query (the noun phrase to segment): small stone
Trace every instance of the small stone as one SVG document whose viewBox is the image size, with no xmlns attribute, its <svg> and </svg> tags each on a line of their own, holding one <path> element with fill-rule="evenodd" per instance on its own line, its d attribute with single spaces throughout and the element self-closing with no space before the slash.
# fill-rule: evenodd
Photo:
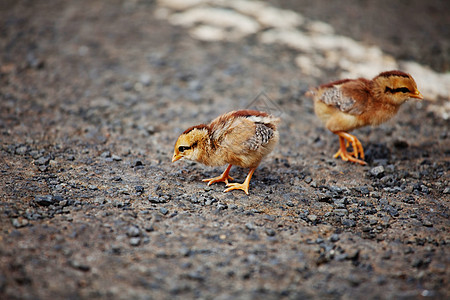
<svg viewBox="0 0 450 300">
<path fill-rule="evenodd" d="M 129 243 L 132 246 L 139 246 L 141 242 L 141 238 L 139 237 L 132 237 L 134 238 L 130 238 Z"/>
<path fill-rule="evenodd" d="M 141 83 L 145 86 L 149 86 L 151 83 L 151 76 L 149 74 L 145 73 L 144 73 L 140 75 L 139 79 L 140 83 Z"/>
<path fill-rule="evenodd" d="M 21 228 L 26 226 L 30 223 L 29 222 L 27 219 L 23 218 L 16 218 L 12 219 L 12 225 L 16 228 Z"/>
<path fill-rule="evenodd" d="M 42 157 L 41 157 L 36 160 L 35 161 L 35 165 L 48 165 L 50 160 L 50 157 L 48 156 L 44 156 Z"/>
<path fill-rule="evenodd" d="M 341 221 L 341 224 L 347 227 L 354 227 L 356 226 L 356 222 L 353 220 L 345 218 L 344 217 Z"/>
<path fill-rule="evenodd" d="M 15 149 L 15 153 L 19 155 L 25 155 L 28 150 L 27 146 L 21 146 Z"/>
<path fill-rule="evenodd" d="M 114 155 L 111 156 L 111 158 L 115 161 L 120 161 L 123 159 L 119 156 L 114 154 Z"/>
<path fill-rule="evenodd" d="M 157 203 L 155 204 L 163 203 L 167 203 L 168 201 L 168 197 L 166 196 L 157 197 L 153 196 L 149 196 L 148 199 L 150 203 Z"/>
<path fill-rule="evenodd" d="M 335 242 L 339 241 L 340 238 L 338 234 L 332 234 L 330 238 L 330 241 L 334 243 Z"/>
<path fill-rule="evenodd" d="M 98 187 L 95 185 L 88 185 L 88 188 L 91 190 L 98 190 Z"/>
<path fill-rule="evenodd" d="M 348 214 L 348 210 L 346 209 L 334 209 L 333 212 L 335 215 L 340 216 L 344 216 Z"/>
<path fill-rule="evenodd" d="M 137 185 L 139 186 L 135 186 L 135 189 L 136 193 L 143 193 L 144 191 L 144 187 L 142 186 Z"/>
<path fill-rule="evenodd" d="M 320 193 L 322 194 L 319 194 L 318 202 L 319 200 L 319 202 L 332 203 L 332 197 L 331 193 L 324 193 L 326 194 Z"/>
<path fill-rule="evenodd" d="M 433 223 L 428 219 L 424 219 L 423 221 L 422 219 L 422 225 L 426 227 L 433 227 Z"/>
<path fill-rule="evenodd" d="M 275 236 L 276 232 L 275 230 L 271 228 L 267 228 L 265 231 L 268 236 Z"/>
<path fill-rule="evenodd" d="M 390 205 L 386 205 L 384 208 L 384 210 L 390 214 L 390 215 L 394 217 L 398 217 L 399 215 L 399 213 L 397 209 Z"/>
<path fill-rule="evenodd" d="M 309 221 L 314 222 L 318 219 L 317 215 L 311 214 L 310 214 L 307 216 L 308 220 L 311 220 Z"/>
<path fill-rule="evenodd" d="M 364 195 L 368 195 L 370 192 L 368 187 L 366 186 L 362 186 L 358 187 L 355 187 L 354 190 Z"/>
<path fill-rule="evenodd" d="M 443 191 L 444 194 L 450 194 L 450 187 L 446 187 Z"/>
<path fill-rule="evenodd" d="M 228 208 L 228 205 L 224 203 L 218 203 L 217 205 L 217 209 L 222 210 L 224 210 Z"/>
<path fill-rule="evenodd" d="M 370 195 L 372 198 L 376 198 L 377 199 L 381 198 L 381 193 L 376 191 L 372 192 L 371 191 Z"/>
<path fill-rule="evenodd" d="M 44 172 L 45 172 L 50 168 L 46 165 L 41 165 L 38 167 L 39 171 Z"/>
<path fill-rule="evenodd" d="M 253 223 L 249 222 L 245 224 L 245 227 L 249 230 L 255 230 L 255 225 Z"/>
<path fill-rule="evenodd" d="M 35 196 L 34 202 L 39 205 L 42 206 L 48 206 L 52 205 L 56 202 L 53 196 L 51 195 L 41 195 L 39 196 Z"/>
<path fill-rule="evenodd" d="M 169 211 L 168 210 L 167 208 L 161 207 L 159 210 L 160 213 L 164 215 L 167 215 Z"/>
<path fill-rule="evenodd" d="M 127 231 L 127 236 L 132 237 L 136 237 L 140 236 L 140 232 L 141 233 L 139 228 L 135 226 L 130 226 Z"/>
<path fill-rule="evenodd" d="M 304 180 L 307 184 L 310 184 L 312 182 L 312 178 L 310 176 L 306 176 Z"/>
<path fill-rule="evenodd" d="M 111 152 L 109 151 L 105 151 L 99 155 L 103 158 L 107 158 L 111 157 Z"/>
<path fill-rule="evenodd" d="M 119 182 L 122 181 L 122 178 L 119 176 L 115 176 L 110 179 L 113 181 Z"/>
<path fill-rule="evenodd" d="M 385 171 L 383 166 L 379 166 L 372 168 L 369 172 L 372 176 L 377 177 L 379 178 L 383 176 L 384 172 Z"/>
<path fill-rule="evenodd" d="M 78 261 L 74 260 L 73 260 L 68 264 L 74 268 L 84 272 L 86 272 L 90 270 L 90 266 L 86 264 L 84 264 Z"/>
<path fill-rule="evenodd" d="M 126 91 L 131 91 L 133 87 L 133 84 L 130 82 L 129 81 L 125 82 L 122 86 L 122 88 Z"/>
</svg>

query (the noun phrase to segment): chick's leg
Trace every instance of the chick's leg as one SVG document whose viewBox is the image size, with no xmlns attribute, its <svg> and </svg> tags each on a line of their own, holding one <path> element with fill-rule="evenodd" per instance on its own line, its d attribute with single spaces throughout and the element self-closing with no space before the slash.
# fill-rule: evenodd
<svg viewBox="0 0 450 300">
<path fill-rule="evenodd" d="M 362 160 L 358 159 L 358 155 L 364 160 L 364 151 L 362 145 L 358 139 L 354 136 L 345 132 L 335 132 L 339 137 L 340 144 L 340 148 L 333 158 L 341 157 L 345 161 L 349 161 L 358 163 L 362 165 L 368 164 Z M 354 152 L 348 153 L 346 148 L 349 142 L 352 146 Z"/>
<path fill-rule="evenodd" d="M 242 190 L 248 195 L 249 184 L 252 176 L 256 169 L 257 168 L 251 168 L 245 180 L 242 184 L 238 183 L 233 183 L 227 184 L 228 188 L 223 192 L 228 192 L 234 190 Z"/>
<path fill-rule="evenodd" d="M 232 180 L 234 179 L 230 176 L 229 175 L 230 170 L 232 166 L 231 163 L 224 172 L 219 176 L 201 180 L 204 182 L 208 182 L 208 186 L 214 183 L 219 182 L 225 182 L 228 187 L 228 180 Z"/>
</svg>

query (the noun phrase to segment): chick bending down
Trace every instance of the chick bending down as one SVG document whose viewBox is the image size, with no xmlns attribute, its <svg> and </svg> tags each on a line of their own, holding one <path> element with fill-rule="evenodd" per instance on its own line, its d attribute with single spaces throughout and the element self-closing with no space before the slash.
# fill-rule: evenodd
<svg viewBox="0 0 450 300">
<path fill-rule="evenodd" d="M 172 160 L 174 162 L 182 158 L 202 163 L 209 166 L 220 166 L 228 164 L 228 166 L 220 176 L 203 180 L 210 185 L 217 182 L 224 182 L 228 188 L 223 192 L 228 192 L 232 190 L 242 190 L 248 195 L 249 185 L 252 175 L 264 157 L 271 152 L 278 141 L 279 135 L 277 128 L 280 119 L 263 112 L 251 110 L 241 110 L 229 112 L 214 119 L 209 125 L 203 124 L 195 126 L 189 128 L 180 135 L 175 145 L 174 154 Z M 243 183 L 228 183 L 233 179 L 229 174 L 232 165 L 238 166 L 251 169 Z"/>
<path fill-rule="evenodd" d="M 410 98 L 424 99 L 422 95 L 418 90 L 417 86 L 413 78 L 409 74 L 395 70 L 381 73 L 371 80 L 362 78 L 356 79 L 346 79 L 337 81 L 322 85 L 306 94 L 314 98 L 314 109 L 316 114 L 330 131 L 339 136 L 340 148 L 334 156 L 336 158 L 340 156 L 344 161 L 350 161 L 365 165 L 363 148 L 360 142 L 355 136 L 348 133 L 348 131 L 368 125 L 378 125 L 392 118 L 398 111 L 400 106 Z M 353 151 L 347 153 L 347 147 L 351 144 Z"/>
</svg>

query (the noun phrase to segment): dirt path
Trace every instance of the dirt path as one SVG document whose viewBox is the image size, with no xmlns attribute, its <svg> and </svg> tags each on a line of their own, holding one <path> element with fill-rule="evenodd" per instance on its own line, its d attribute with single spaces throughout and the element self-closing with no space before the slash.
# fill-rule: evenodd
<svg viewBox="0 0 450 300">
<path fill-rule="evenodd" d="M 173 26 L 169 17 L 177 12 L 158 2 L 128 1 L 5 1 L 0 7 L 0 299 L 359 299 L 363 298 L 402 299 L 444 299 L 449 297 L 449 198 L 450 138 L 446 87 L 440 85 L 433 101 L 407 102 L 395 119 L 377 128 L 366 128 L 355 131 L 365 148 L 369 166 L 357 166 L 331 158 L 338 146 L 337 138 L 324 129 L 313 113 L 311 101 L 303 96 L 308 87 L 338 77 L 347 70 L 328 66 L 325 73 L 305 74 L 299 66 L 299 54 L 315 66 L 317 58 L 281 42 L 265 43 L 260 39 L 265 28 L 236 40 L 204 42 L 191 36 L 194 27 Z M 248 107 L 265 107 L 281 116 L 280 144 L 256 171 L 250 186 L 250 197 L 239 191 L 223 193 L 223 185 L 205 186 L 201 179 L 218 174 L 223 170 L 181 161 L 171 164 L 172 147 L 178 135 L 189 126 L 208 121 L 225 111 Z M 280 7 L 307 14 L 288 1 L 279 1 Z M 233 177 L 243 181 L 247 170 L 232 168 Z M 445 82 L 443 69 L 428 73 Z M 424 11 L 427 16 L 436 14 L 443 21 L 441 13 Z M 440 20 L 434 29 L 437 34 L 442 30 Z M 425 46 L 420 48 L 426 55 L 432 50 Z M 275 0 L 270 7 L 278 8 Z"/>
</svg>

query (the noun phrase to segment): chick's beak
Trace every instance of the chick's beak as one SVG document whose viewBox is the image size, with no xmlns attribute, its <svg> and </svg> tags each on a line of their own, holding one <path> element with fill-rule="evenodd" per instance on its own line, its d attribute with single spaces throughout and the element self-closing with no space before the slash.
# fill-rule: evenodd
<svg viewBox="0 0 450 300">
<path fill-rule="evenodd" d="M 412 94 L 410 96 L 413 98 L 422 99 L 424 98 L 422 94 L 417 90 Z"/>
<path fill-rule="evenodd" d="M 172 160 L 172 162 L 174 162 L 182 158 L 183 156 L 180 154 L 176 154 L 174 153 Z"/>
</svg>

